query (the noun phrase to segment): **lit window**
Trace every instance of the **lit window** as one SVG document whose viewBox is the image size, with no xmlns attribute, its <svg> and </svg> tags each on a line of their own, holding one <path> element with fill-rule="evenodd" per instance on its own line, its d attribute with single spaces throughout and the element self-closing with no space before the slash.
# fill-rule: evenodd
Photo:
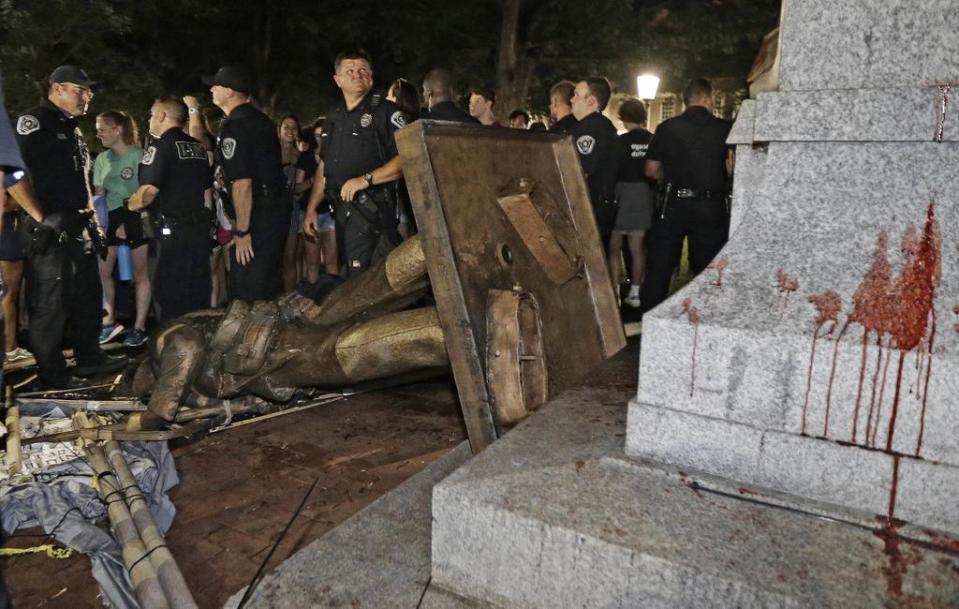
<svg viewBox="0 0 959 609">
<path fill-rule="evenodd" d="M 666 120 L 673 117 L 675 114 L 675 103 L 674 98 L 670 97 L 663 100 L 661 107 L 661 120 L 665 121 Z"/>
<path fill-rule="evenodd" d="M 724 114 L 725 104 L 726 99 L 725 95 L 717 95 L 715 99 L 713 112 L 716 117 L 720 118 L 724 118 Z"/>
</svg>

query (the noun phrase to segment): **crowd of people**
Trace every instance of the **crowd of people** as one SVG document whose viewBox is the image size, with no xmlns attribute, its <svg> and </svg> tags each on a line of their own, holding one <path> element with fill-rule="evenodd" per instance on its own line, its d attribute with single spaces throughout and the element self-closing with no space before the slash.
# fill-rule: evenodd
<svg viewBox="0 0 959 609">
<path fill-rule="evenodd" d="M 685 237 L 689 238 L 692 271 L 702 270 L 723 244 L 728 227 L 726 135 L 730 125 L 711 115 L 712 91 L 707 81 L 692 81 L 685 93 L 687 112 L 662 124 L 655 138 L 646 128 L 646 107 L 639 99 L 627 99 L 617 110 L 626 131 L 620 135 L 605 113 L 613 92 L 605 77 L 559 82 L 550 89 L 550 126 L 521 108 L 510 112 L 507 126 L 498 122 L 493 88 L 471 88 L 466 108 L 458 106 L 449 71 L 439 67 L 428 72 L 419 88 L 403 78 L 392 82 L 384 94 L 374 90 L 372 60 L 360 49 L 350 49 L 335 57 L 333 79 L 342 97 L 323 118 L 304 126 L 296 115 L 283 115 L 275 122 L 252 102 L 253 81 L 241 67 L 225 66 L 204 81 L 224 117 L 216 130 L 196 97 L 158 97 L 149 110 L 148 137 L 142 138 L 132 113 L 108 108 L 96 116 L 96 137 L 103 149 L 93 158 L 75 121 L 86 113 L 99 85 L 77 66 L 60 66 L 50 76 L 47 100 L 19 115 L 15 130 L 25 167 L 16 181 L 10 168 L 0 242 L 0 264 L 7 286 L 3 304 L 6 361 L 36 356 L 41 382 L 62 389 L 81 385 L 80 376 L 121 369 L 126 358 L 106 354 L 99 346 L 116 339 L 133 348 L 146 343 L 149 312 L 160 322 L 232 299 L 268 300 L 303 283 L 338 282 L 359 274 L 416 231 L 396 146 L 395 133 L 418 118 L 451 121 L 483 128 L 514 128 L 570 134 L 579 155 L 614 286 L 620 285 L 625 267 L 629 287 L 623 305 L 647 310 L 663 299 Z M 125 329 L 117 314 L 117 278 L 132 284 L 134 309 Z M 25 303 L 30 352 L 17 343 L 20 294 Z M 69 326 L 77 367 L 68 369 L 61 351 Z"/>
</svg>

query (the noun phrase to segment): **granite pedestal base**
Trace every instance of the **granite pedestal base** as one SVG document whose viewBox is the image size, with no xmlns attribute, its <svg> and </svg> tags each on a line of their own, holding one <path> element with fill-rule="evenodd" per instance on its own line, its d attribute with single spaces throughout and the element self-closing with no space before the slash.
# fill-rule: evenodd
<svg viewBox="0 0 959 609">
<path fill-rule="evenodd" d="M 423 606 L 437 609 L 476 606 L 539 608 L 591 607 L 614 608 L 787 607 L 886 608 L 953 607 L 959 603 L 959 560 L 956 543 L 910 527 L 895 528 L 867 512 L 845 510 L 756 487 L 744 487 L 697 472 L 626 457 L 622 449 L 625 407 L 611 391 L 570 391 L 543 408 L 529 420 L 438 484 L 433 492 L 432 584 Z"/>
</svg>

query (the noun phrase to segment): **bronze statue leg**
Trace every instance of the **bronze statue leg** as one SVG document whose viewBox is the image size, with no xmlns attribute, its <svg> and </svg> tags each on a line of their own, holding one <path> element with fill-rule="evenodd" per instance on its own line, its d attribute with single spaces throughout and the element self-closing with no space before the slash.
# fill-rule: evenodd
<svg viewBox="0 0 959 609">
<path fill-rule="evenodd" d="M 410 306 L 424 294 L 429 284 L 424 253 L 422 247 L 421 236 L 417 235 L 399 245 L 382 260 L 365 272 L 334 289 L 322 303 L 306 310 L 305 318 L 309 323 L 326 326 L 333 325 L 350 320 L 367 319 Z"/>
<path fill-rule="evenodd" d="M 175 323 L 156 337 L 156 351 L 159 355 L 159 366 L 157 381 L 148 404 L 148 411 L 171 423 L 174 420 L 177 410 L 204 360 L 205 344 L 202 333 L 187 323 Z"/>
<path fill-rule="evenodd" d="M 271 384 L 277 386 L 345 385 L 392 376 L 424 368 L 449 366 L 443 332 L 435 307 L 418 309 L 387 314 L 369 321 L 337 328 L 310 327 L 304 328 L 285 328 L 279 336 L 271 357 L 293 357 L 278 370 L 267 375 Z"/>
</svg>

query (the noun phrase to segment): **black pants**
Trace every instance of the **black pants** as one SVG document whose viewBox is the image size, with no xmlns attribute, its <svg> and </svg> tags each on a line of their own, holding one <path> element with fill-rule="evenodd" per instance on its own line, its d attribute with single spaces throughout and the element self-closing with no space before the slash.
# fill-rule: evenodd
<svg viewBox="0 0 959 609">
<path fill-rule="evenodd" d="M 648 251 L 646 273 L 641 292 L 642 309 L 643 314 L 667 299 L 670 282 L 675 268 L 679 265 L 682 253 L 683 238 L 688 238 L 689 248 L 689 271 L 695 275 L 703 271 L 728 240 L 729 220 L 725 199 L 680 199 L 673 196 L 668 202 L 663 218 L 659 213 L 654 215 L 653 223 L 646 237 Z"/>
<path fill-rule="evenodd" d="M 83 244 L 72 239 L 64 242 L 54 242 L 42 253 L 36 253 L 27 258 L 25 266 L 26 298 L 29 315 L 29 341 L 38 364 L 41 381 L 48 382 L 64 377 L 65 361 L 61 351 L 67 323 L 72 325 L 74 354 L 78 365 L 92 365 L 104 357 L 98 342 L 102 312 L 102 293 L 96 255 L 83 253 Z"/>
<path fill-rule="evenodd" d="M 210 264 L 210 240 L 206 226 L 197 225 L 192 227 L 178 226 L 174 228 L 174 233 L 170 238 L 158 240 L 159 249 L 154 278 L 154 294 L 160 309 L 159 321 L 167 321 L 197 310 L 209 308 L 212 286 Z"/>
<path fill-rule="evenodd" d="M 326 195 L 331 200 L 336 229 L 339 256 L 341 261 L 341 277 L 346 278 L 358 275 L 383 258 L 402 241 L 397 228 L 397 217 L 395 204 L 384 189 L 369 189 L 373 192 L 360 191 L 353 202 L 344 202 L 337 196 Z"/>
<path fill-rule="evenodd" d="M 254 257 L 250 262 L 242 266 L 237 262 L 235 246 L 233 250 L 229 278 L 230 299 L 238 299 L 250 302 L 261 300 L 270 300 L 282 292 L 282 277 L 283 249 L 289 230 L 292 209 L 289 201 L 254 198 L 250 224 L 250 232 Z"/>
</svg>

